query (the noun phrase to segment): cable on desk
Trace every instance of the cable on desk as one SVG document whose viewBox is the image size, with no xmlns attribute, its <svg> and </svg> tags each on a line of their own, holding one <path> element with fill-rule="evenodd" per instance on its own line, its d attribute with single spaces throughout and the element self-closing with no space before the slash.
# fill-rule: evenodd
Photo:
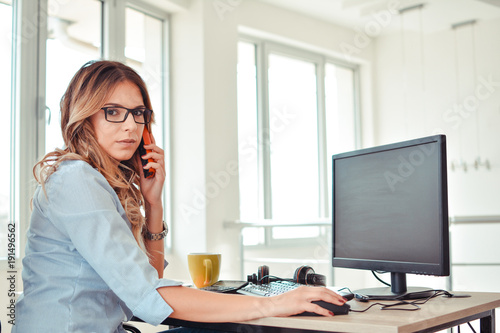
<svg viewBox="0 0 500 333">
<path fill-rule="evenodd" d="M 400 302 L 394 303 L 389 303 L 391 304 L 377 302 L 372 304 L 365 309 L 361 310 L 355 310 L 351 309 L 350 311 L 355 312 L 364 312 L 376 305 L 381 305 L 381 310 L 392 310 L 411 311 L 415 311 L 421 309 L 420 306 L 426 303 L 431 299 L 439 296 L 454 297 L 471 297 L 468 295 L 456 295 L 449 292 L 445 290 L 428 290 L 434 293 L 432 295 L 422 299 L 418 299 L 413 301 L 407 301 L 403 299 L 407 294 L 395 297 L 394 300 Z M 397 306 L 406 306 L 406 305 L 414 307 L 412 308 L 402 308 Z"/>
<path fill-rule="evenodd" d="M 372 304 L 366 308 L 362 310 L 358 310 L 350 309 L 350 312 L 365 312 L 377 305 L 381 306 L 380 310 L 394 310 L 409 311 L 413 311 L 420 310 L 419 306 L 415 304 L 411 304 L 410 302 L 402 301 L 395 304 L 386 304 L 378 302 Z M 387 307 L 391 306 L 402 305 L 402 304 L 414 306 L 416 308 L 399 308 L 387 309 Z"/>
<path fill-rule="evenodd" d="M 282 278 L 277 276 L 271 275 L 265 275 L 256 281 L 258 281 L 258 283 L 262 283 L 266 278 L 271 279 L 276 279 L 271 281 L 284 281 L 293 282 L 295 281 L 291 278 Z"/>
</svg>

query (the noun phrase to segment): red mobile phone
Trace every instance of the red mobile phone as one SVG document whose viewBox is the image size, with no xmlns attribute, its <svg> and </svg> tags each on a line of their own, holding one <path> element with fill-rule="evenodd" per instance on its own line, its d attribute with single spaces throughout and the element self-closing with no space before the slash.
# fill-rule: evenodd
<svg viewBox="0 0 500 333">
<path fill-rule="evenodd" d="M 144 166 L 149 162 L 154 162 L 154 161 L 151 157 L 147 160 L 142 159 L 142 156 L 146 154 L 147 153 L 152 152 L 152 150 L 146 150 L 144 147 L 145 143 L 147 145 L 151 144 L 151 141 L 150 134 L 146 126 L 144 128 L 143 135 L 141 141 L 141 142 L 138 148 L 139 152 L 141 158 L 142 166 Z M 155 176 L 155 169 L 153 168 L 148 169 L 150 170 L 143 169 L 144 177 L 147 178 L 151 178 Z"/>
</svg>

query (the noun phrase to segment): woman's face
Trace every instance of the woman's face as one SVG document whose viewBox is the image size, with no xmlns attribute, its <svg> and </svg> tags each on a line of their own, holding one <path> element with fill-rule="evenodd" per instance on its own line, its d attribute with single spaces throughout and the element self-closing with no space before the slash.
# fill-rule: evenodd
<svg viewBox="0 0 500 333">
<path fill-rule="evenodd" d="M 106 152 L 113 158 L 119 161 L 124 161 L 130 159 L 137 149 L 141 141 L 143 130 L 145 125 L 136 123 L 132 114 L 129 113 L 125 122 L 119 123 L 113 123 L 106 120 L 104 111 L 100 110 L 89 118 L 94 129 L 97 140 L 102 149 Z M 143 99 L 139 88 L 133 83 L 129 81 L 125 81 L 118 84 L 113 92 L 106 101 L 104 107 L 108 107 L 112 106 L 119 107 L 124 107 L 130 109 L 145 108 Z"/>
</svg>

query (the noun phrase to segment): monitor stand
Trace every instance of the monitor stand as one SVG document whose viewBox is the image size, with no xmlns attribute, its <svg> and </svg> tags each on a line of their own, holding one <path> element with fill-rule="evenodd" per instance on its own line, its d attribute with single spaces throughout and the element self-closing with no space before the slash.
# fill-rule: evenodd
<svg viewBox="0 0 500 333">
<path fill-rule="evenodd" d="M 359 295 L 362 299 L 369 300 L 399 300 L 420 299 L 429 297 L 435 294 L 434 289 L 422 287 L 407 287 L 406 282 L 406 273 L 395 273 L 391 272 L 391 287 L 367 288 L 354 291 L 355 294 Z"/>
</svg>

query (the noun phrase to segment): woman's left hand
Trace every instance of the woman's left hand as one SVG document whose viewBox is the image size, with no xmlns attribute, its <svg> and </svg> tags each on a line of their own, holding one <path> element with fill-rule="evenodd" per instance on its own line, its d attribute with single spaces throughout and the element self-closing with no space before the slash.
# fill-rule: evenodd
<svg viewBox="0 0 500 333">
<path fill-rule="evenodd" d="M 152 143 L 149 145 L 144 145 L 144 148 L 153 151 L 138 157 L 144 161 L 150 158 L 154 161 L 146 164 L 142 170 L 146 170 L 151 168 L 155 169 L 155 176 L 151 178 L 145 178 L 143 172 L 139 172 L 141 178 L 140 183 L 141 189 L 146 205 L 153 206 L 162 205 L 162 193 L 164 182 L 166 177 L 165 166 L 164 150 L 157 146 L 153 135 L 151 135 L 151 139 Z M 142 166 L 141 162 L 138 164 Z"/>
</svg>

